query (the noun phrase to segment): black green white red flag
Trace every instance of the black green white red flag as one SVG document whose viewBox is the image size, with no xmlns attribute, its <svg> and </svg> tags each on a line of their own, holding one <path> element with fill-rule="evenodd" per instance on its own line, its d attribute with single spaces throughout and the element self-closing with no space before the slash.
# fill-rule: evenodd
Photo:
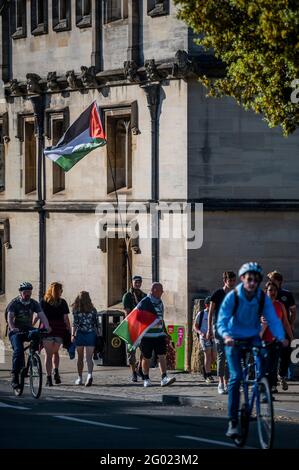
<svg viewBox="0 0 299 470">
<path fill-rule="evenodd" d="M 44 150 L 44 155 L 56 163 L 66 172 L 68 171 L 85 156 L 93 150 L 106 144 L 106 136 L 102 124 L 99 111 L 96 102 L 93 102 L 78 118 L 66 131 L 59 141 L 56 146 Z"/>
<path fill-rule="evenodd" d="M 161 319 L 158 317 L 154 307 L 148 296 L 141 300 L 138 304 L 126 317 L 117 327 L 113 332 L 116 335 L 123 339 L 129 346 L 129 347 L 134 349 L 138 346 L 141 341 L 142 337 L 152 328 L 157 324 L 161 322 Z"/>
</svg>

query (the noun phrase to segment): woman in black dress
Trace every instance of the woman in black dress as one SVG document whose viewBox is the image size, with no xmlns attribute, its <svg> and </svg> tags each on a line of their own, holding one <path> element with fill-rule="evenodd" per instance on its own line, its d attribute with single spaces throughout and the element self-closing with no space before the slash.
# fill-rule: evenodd
<svg viewBox="0 0 299 470">
<path fill-rule="evenodd" d="M 71 333 L 71 327 L 69 319 L 69 309 L 67 303 L 61 296 L 63 291 L 62 284 L 53 281 L 48 288 L 43 300 L 41 302 L 41 306 L 48 319 L 52 331 L 44 338 L 43 343 L 46 355 L 45 360 L 45 364 L 47 375 L 47 380 L 46 385 L 51 386 L 53 385 L 52 380 L 52 371 L 54 367 L 54 380 L 57 385 L 61 383 L 59 372 L 59 354 L 58 352 L 60 347 L 63 342 L 63 338 L 67 330 Z"/>
</svg>

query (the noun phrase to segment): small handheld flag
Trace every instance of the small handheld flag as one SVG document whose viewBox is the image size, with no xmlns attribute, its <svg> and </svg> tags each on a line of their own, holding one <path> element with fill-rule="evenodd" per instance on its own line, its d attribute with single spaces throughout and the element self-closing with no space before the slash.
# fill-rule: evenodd
<svg viewBox="0 0 299 470">
<path fill-rule="evenodd" d="M 115 334 L 121 338 L 129 345 L 130 349 L 135 349 L 139 344 L 144 334 L 155 325 L 161 321 L 155 312 L 150 301 L 146 298 L 137 305 L 117 327 L 113 332 Z"/>
<path fill-rule="evenodd" d="M 44 150 L 44 155 L 56 163 L 66 172 L 68 171 L 77 163 L 91 151 L 106 144 L 106 136 L 102 125 L 99 111 L 96 102 L 93 102 L 78 118 L 66 131 L 59 141 L 56 146 Z"/>
</svg>

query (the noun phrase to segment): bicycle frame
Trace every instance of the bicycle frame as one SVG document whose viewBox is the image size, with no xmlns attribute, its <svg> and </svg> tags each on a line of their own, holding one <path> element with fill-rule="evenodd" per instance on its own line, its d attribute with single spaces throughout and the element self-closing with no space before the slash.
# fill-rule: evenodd
<svg viewBox="0 0 299 470">
<path fill-rule="evenodd" d="M 274 423 L 272 397 L 267 378 L 263 375 L 263 369 L 261 348 L 243 344 L 239 342 L 238 347 L 239 345 L 241 356 L 242 378 L 244 402 L 240 407 L 240 426 L 241 431 L 239 435 L 234 438 L 235 444 L 239 447 L 244 446 L 247 438 L 249 427 L 249 422 L 253 420 L 257 420 L 258 433 L 260 444 L 263 449 L 268 449 L 272 447 L 274 435 Z M 253 363 L 248 363 L 248 355 L 251 351 L 253 355 Z M 267 414 L 263 413 L 262 402 L 267 408 Z M 252 367 L 254 372 L 254 376 L 251 380 L 250 375 Z M 253 413 L 254 405 L 256 408 L 256 416 L 253 417 Z M 250 383 L 253 390 L 249 391 Z"/>
<path fill-rule="evenodd" d="M 38 348 L 45 330 L 37 330 L 33 332 L 32 337 L 28 338 L 29 344 L 24 349 L 24 366 L 20 372 L 20 386 L 14 390 L 16 396 L 21 396 L 23 392 L 24 388 L 25 377 L 29 376 L 30 382 L 30 389 L 31 393 L 34 398 L 39 398 L 41 393 L 42 385 L 42 368 L 40 358 L 38 352 Z M 29 351 L 28 357 L 26 359 L 25 354 L 26 351 Z M 38 378 L 37 386 L 33 379 Z M 35 373 L 33 373 L 33 364 L 34 366 Z"/>
<path fill-rule="evenodd" d="M 260 411 L 260 397 L 258 385 L 259 380 L 262 378 L 261 369 L 261 364 L 260 351 L 258 347 L 253 347 L 251 350 L 253 354 L 253 358 L 254 360 L 253 364 L 248 364 L 242 367 L 242 379 L 245 401 L 248 412 L 250 416 L 252 413 L 255 401 L 256 400 L 257 413 Z M 254 373 L 255 377 L 253 380 L 247 379 L 248 374 L 249 376 L 250 368 L 254 365 Z M 249 399 L 249 383 L 253 384 L 253 388 L 252 393 Z M 244 346 L 244 352 L 249 354 L 249 349 Z"/>
</svg>

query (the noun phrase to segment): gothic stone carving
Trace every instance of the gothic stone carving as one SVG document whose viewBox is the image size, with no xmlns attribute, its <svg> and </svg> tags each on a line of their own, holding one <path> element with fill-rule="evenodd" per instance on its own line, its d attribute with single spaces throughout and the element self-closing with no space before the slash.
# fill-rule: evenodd
<svg viewBox="0 0 299 470">
<path fill-rule="evenodd" d="M 74 89 L 76 89 L 80 87 L 80 82 L 76 76 L 76 75 L 74 71 L 75 70 L 71 70 L 66 72 L 66 78 L 69 88 Z"/>
<path fill-rule="evenodd" d="M 97 84 L 94 67 L 91 67 L 81 66 L 81 73 L 80 78 L 84 87 L 88 88 L 97 86 Z"/>
<path fill-rule="evenodd" d="M 129 80 L 131 82 L 137 82 L 138 80 L 138 76 L 137 72 L 138 68 L 136 63 L 133 61 L 125 61 L 124 64 L 124 72 L 125 78 Z"/>
<path fill-rule="evenodd" d="M 47 89 L 50 91 L 56 91 L 59 89 L 59 85 L 57 81 L 58 77 L 57 76 L 56 71 L 52 71 L 54 72 L 49 72 L 47 75 Z"/>
<path fill-rule="evenodd" d="M 172 74 L 172 75 L 176 77 L 180 76 L 185 77 L 191 72 L 194 72 L 194 67 L 193 62 L 189 59 L 188 54 L 186 51 L 182 50 L 178 50 L 175 55 L 175 61 L 173 65 Z"/>
<path fill-rule="evenodd" d="M 148 81 L 158 81 L 163 79 L 164 77 L 165 79 L 165 74 L 157 69 L 157 66 L 154 59 L 150 59 L 145 62 L 145 68 L 146 74 Z"/>
<path fill-rule="evenodd" d="M 41 88 L 39 84 L 39 82 L 41 79 L 39 75 L 33 73 L 29 73 L 26 75 L 27 83 L 27 92 L 30 93 L 38 94 L 41 93 Z"/>
<path fill-rule="evenodd" d="M 154 8 L 152 10 L 148 11 L 148 15 L 152 17 L 154 17 L 168 14 L 168 6 L 169 0 L 156 0 Z"/>
<path fill-rule="evenodd" d="M 21 86 L 17 79 L 11 79 L 9 83 L 9 88 L 8 88 L 11 95 L 13 95 L 13 96 L 21 94 L 22 92 Z"/>
</svg>

